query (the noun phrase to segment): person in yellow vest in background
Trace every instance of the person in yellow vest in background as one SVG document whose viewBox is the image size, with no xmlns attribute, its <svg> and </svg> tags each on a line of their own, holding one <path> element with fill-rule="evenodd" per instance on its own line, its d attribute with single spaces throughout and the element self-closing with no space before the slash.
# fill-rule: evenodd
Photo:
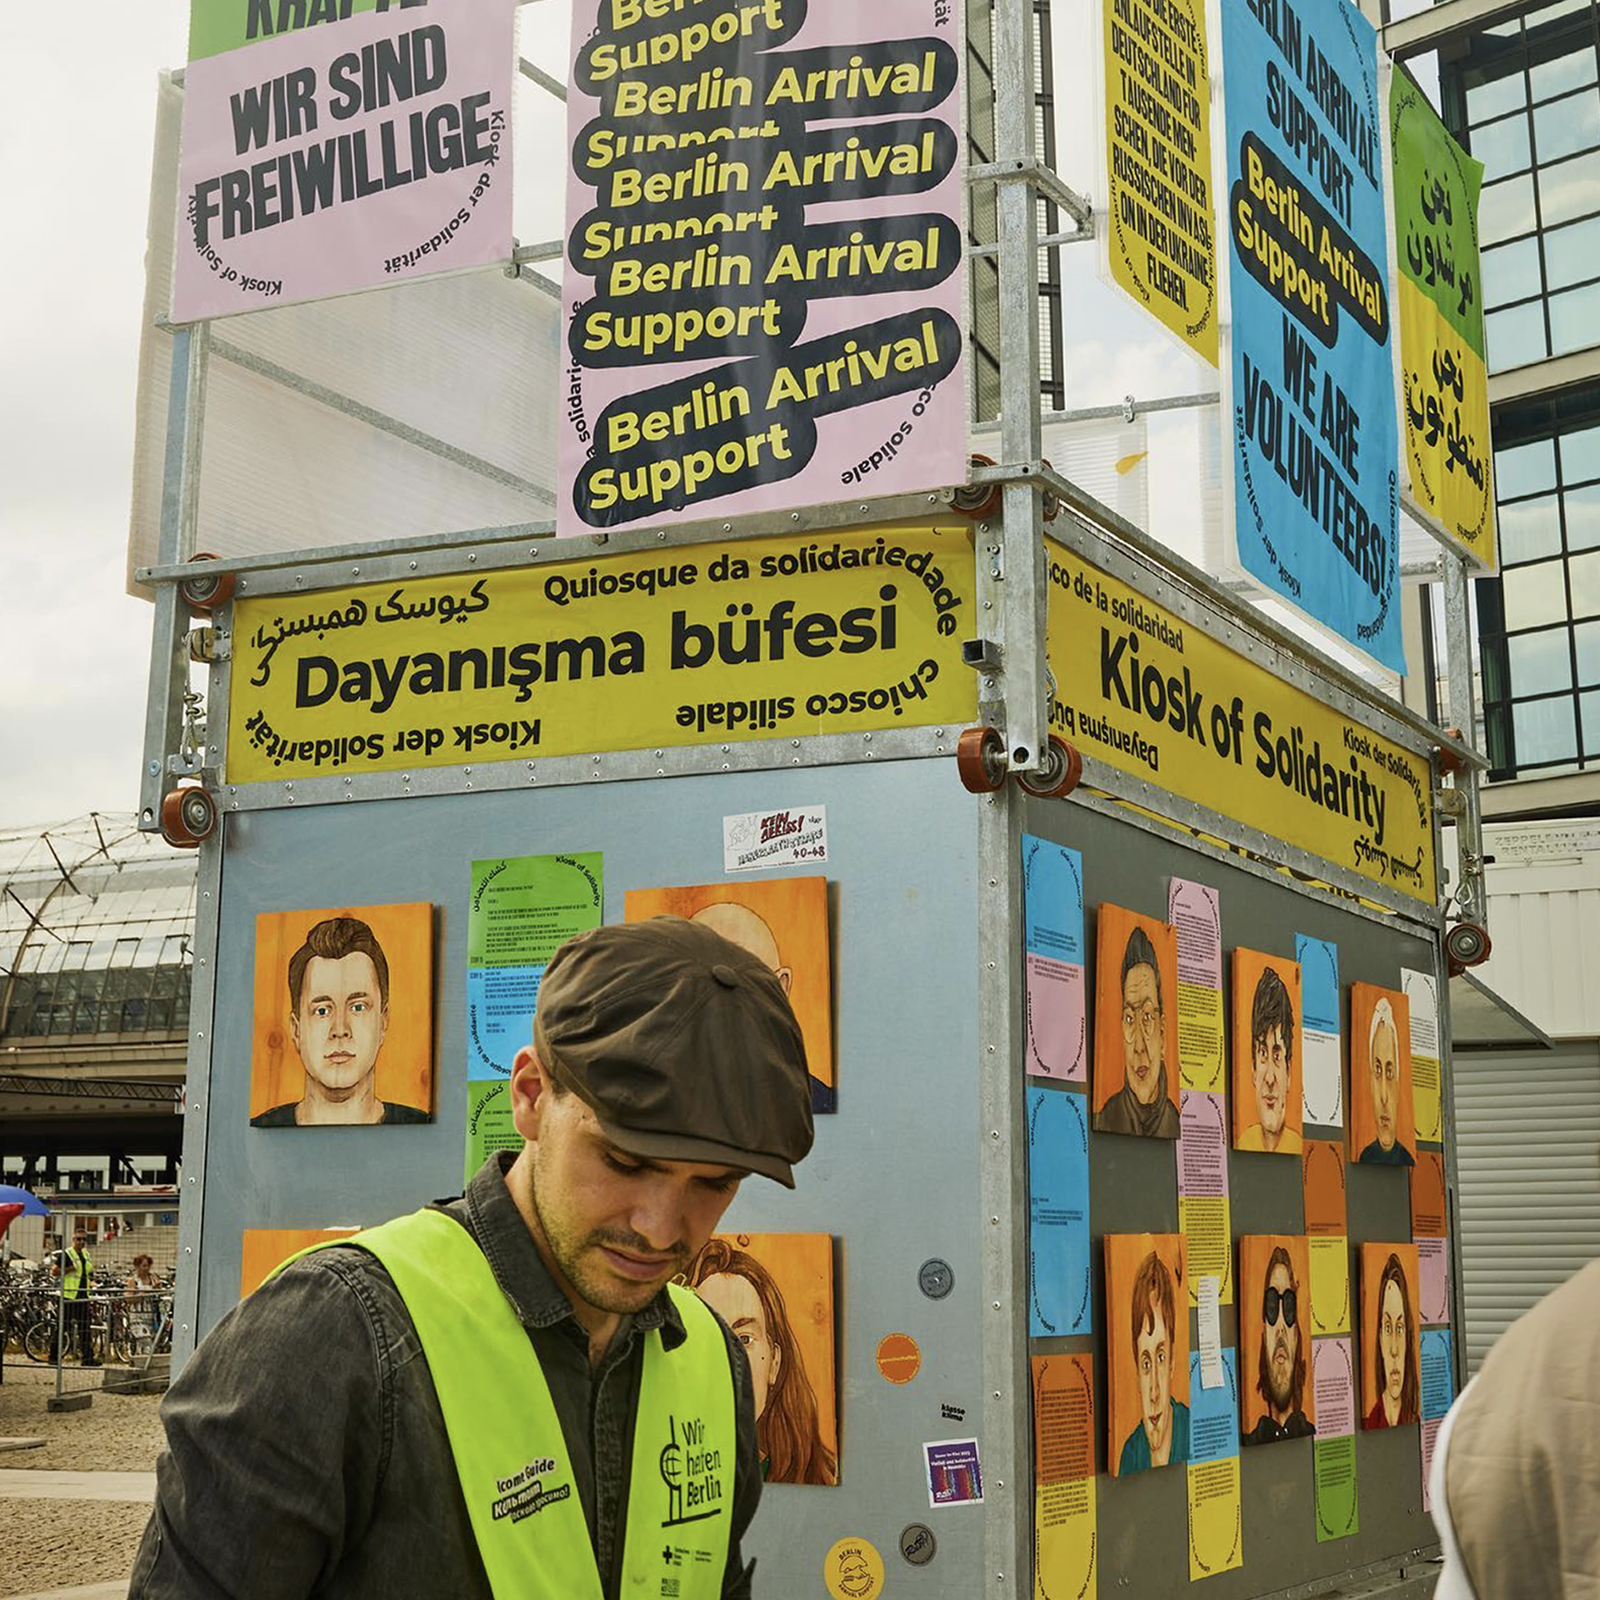
<svg viewBox="0 0 1600 1600">
<path fill-rule="evenodd" d="M 65 1340 L 68 1348 L 76 1344 L 83 1366 L 100 1366 L 94 1350 L 92 1334 L 93 1259 L 88 1250 L 88 1238 L 85 1230 L 79 1226 L 74 1233 L 72 1247 L 61 1253 L 61 1292 L 64 1303 Z"/>
<path fill-rule="evenodd" d="M 524 1148 L 490 1158 L 462 1195 L 294 1259 L 215 1327 L 167 1393 L 155 1505 L 132 1573 L 130 1600 L 428 1596 L 462 1600 L 742 1600 L 753 1592 L 740 1545 L 758 1503 L 761 1477 L 750 1370 L 738 1340 L 693 1293 L 675 1284 L 715 1229 L 745 1176 L 756 1173 L 787 1185 L 812 1143 L 809 1079 L 801 1034 L 778 978 L 757 958 L 703 926 L 665 917 L 582 933 L 558 950 L 541 981 L 532 1043 L 517 1054 L 510 1082 L 512 1117 Z"/>
</svg>

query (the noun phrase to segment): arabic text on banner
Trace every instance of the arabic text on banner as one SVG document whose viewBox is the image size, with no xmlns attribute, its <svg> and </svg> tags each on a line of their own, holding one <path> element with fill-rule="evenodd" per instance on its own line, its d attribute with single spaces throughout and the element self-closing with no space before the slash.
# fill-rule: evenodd
<svg viewBox="0 0 1600 1600">
<path fill-rule="evenodd" d="M 1411 495 L 1482 566 L 1493 571 L 1498 561 L 1494 504 L 1481 267 L 1476 218 L 1483 168 L 1454 142 L 1429 102 L 1403 70 L 1393 73 L 1390 107 L 1401 364 L 1400 409 L 1405 446 L 1400 464 Z"/>
<path fill-rule="evenodd" d="M 672 745 L 681 746 L 970 721 L 976 710 L 974 676 L 961 662 L 960 642 L 972 629 L 974 575 L 970 531 L 921 527 L 687 547 L 533 568 L 236 601 L 226 778 L 231 783 L 411 769 Z"/>
<path fill-rule="evenodd" d="M 1204 5 L 1198 0 L 1108 0 L 1104 6 L 1103 69 L 1108 196 L 1107 257 L 1111 280 L 1197 355 L 1215 367 L 1218 359 L 1218 296 L 1214 201 L 1211 189 L 1209 55 Z"/>
<path fill-rule="evenodd" d="M 1227 205 L 1232 323 L 1231 423 L 1234 451 L 1233 527 L 1239 561 L 1259 582 L 1390 669 L 1403 672 L 1398 576 L 1398 470 L 1375 29 L 1348 0 L 1277 0 L 1271 5 L 1224 4 L 1222 30 L 1229 192 Z"/>
<path fill-rule="evenodd" d="M 1052 707 L 1053 729 L 1101 761 L 1432 906 L 1435 892 L 1431 770 L 1428 761 L 1355 722 L 1047 539 L 1047 573 L 1050 589 L 1047 655 L 1060 694 Z"/>
<path fill-rule="evenodd" d="M 706 0 L 689 14 L 632 0 L 578 0 L 573 17 L 565 309 L 568 351 L 560 443 L 559 534 L 784 509 L 860 494 L 892 495 L 952 482 L 965 466 L 962 9 L 948 0 L 882 0 L 870 7 Z"/>
<path fill-rule="evenodd" d="M 515 0 L 434 0 L 425 8 L 362 0 L 315 6 L 296 5 L 192 0 L 180 163 L 180 208 L 173 276 L 172 317 L 180 323 L 339 294 L 510 259 L 512 247 L 511 109 L 515 51 Z"/>
</svg>

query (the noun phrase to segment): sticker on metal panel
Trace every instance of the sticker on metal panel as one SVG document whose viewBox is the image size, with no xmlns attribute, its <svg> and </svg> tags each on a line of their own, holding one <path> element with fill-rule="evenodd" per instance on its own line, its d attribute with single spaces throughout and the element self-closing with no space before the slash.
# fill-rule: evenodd
<svg viewBox="0 0 1600 1600">
<path fill-rule="evenodd" d="M 905 1561 L 914 1566 L 925 1566 L 934 1559 L 937 1549 L 936 1539 L 930 1527 L 920 1523 L 912 1523 L 902 1530 L 899 1541 L 900 1554 Z"/>
<path fill-rule="evenodd" d="M 870 1600 L 882 1592 L 885 1578 L 884 1564 L 876 1548 L 867 1540 L 857 1537 L 847 1537 L 835 1542 L 826 1556 L 824 1566 L 824 1581 L 830 1595 L 836 1600 Z"/>
<path fill-rule="evenodd" d="M 915 1339 L 905 1333 L 897 1332 L 885 1336 L 878 1345 L 876 1356 L 878 1369 L 883 1377 L 892 1384 L 905 1385 L 915 1378 L 921 1366 L 921 1351 Z"/>
<path fill-rule="evenodd" d="M 922 1293 L 930 1299 L 939 1300 L 948 1296 L 953 1287 L 953 1272 L 949 1264 L 941 1258 L 930 1258 L 923 1263 L 918 1272 L 918 1282 Z"/>
</svg>

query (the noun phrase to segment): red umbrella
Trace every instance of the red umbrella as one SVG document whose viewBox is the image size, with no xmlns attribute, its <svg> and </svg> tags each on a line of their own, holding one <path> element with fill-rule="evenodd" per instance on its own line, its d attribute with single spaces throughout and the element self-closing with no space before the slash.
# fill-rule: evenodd
<svg viewBox="0 0 1600 1600">
<path fill-rule="evenodd" d="M 23 1213 L 24 1208 L 22 1204 L 13 1202 L 0 1205 L 0 1237 L 4 1236 L 12 1222 Z"/>
</svg>

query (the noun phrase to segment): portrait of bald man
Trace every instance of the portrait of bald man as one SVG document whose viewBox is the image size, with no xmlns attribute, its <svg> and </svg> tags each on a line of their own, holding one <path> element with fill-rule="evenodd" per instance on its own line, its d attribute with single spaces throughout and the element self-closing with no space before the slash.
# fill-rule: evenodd
<svg viewBox="0 0 1600 1600">
<path fill-rule="evenodd" d="M 737 885 L 723 883 L 632 889 L 625 894 L 625 919 L 631 923 L 662 914 L 679 916 L 711 930 L 752 955 L 773 972 L 793 1008 L 805 1038 L 813 1113 L 834 1113 L 838 1107 L 832 1042 L 831 945 L 827 879 L 819 875 L 757 880 Z"/>
</svg>

